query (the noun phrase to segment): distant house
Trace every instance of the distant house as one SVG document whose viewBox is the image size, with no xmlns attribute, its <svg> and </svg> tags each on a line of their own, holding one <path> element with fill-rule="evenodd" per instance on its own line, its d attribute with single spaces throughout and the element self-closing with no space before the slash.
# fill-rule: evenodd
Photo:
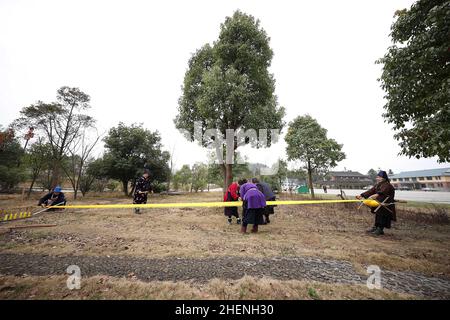
<svg viewBox="0 0 450 320">
<path fill-rule="evenodd" d="M 332 171 L 327 174 L 326 178 L 322 181 L 317 181 L 316 184 L 326 185 L 330 188 L 355 189 L 362 189 L 368 186 L 373 185 L 373 182 L 368 175 L 364 175 L 358 172 L 352 171 Z"/>
<path fill-rule="evenodd" d="M 414 171 L 403 172 L 390 176 L 391 184 L 397 189 L 403 189 L 418 190 L 426 188 L 439 190 L 446 191 L 450 191 L 450 168 L 442 168 L 438 169 L 434 169 Z"/>
</svg>

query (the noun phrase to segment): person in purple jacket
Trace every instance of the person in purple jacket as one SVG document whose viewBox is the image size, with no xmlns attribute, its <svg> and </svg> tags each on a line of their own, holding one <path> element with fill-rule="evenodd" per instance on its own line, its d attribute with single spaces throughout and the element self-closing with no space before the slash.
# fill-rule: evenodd
<svg viewBox="0 0 450 320">
<path fill-rule="evenodd" d="M 263 224 L 264 220 L 263 216 L 266 203 L 265 197 L 263 193 L 259 191 L 256 185 L 252 183 L 244 183 L 240 188 L 239 192 L 241 197 L 243 201 L 243 218 L 241 230 L 242 233 L 246 233 L 248 224 L 252 224 L 253 226 L 251 232 L 254 233 L 258 232 L 258 225 Z"/>
</svg>

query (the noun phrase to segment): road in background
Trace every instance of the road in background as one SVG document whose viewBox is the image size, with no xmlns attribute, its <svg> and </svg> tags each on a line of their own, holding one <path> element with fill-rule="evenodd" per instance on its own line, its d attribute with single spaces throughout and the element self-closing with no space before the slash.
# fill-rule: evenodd
<svg viewBox="0 0 450 320">
<path fill-rule="evenodd" d="M 430 191 L 404 191 L 396 190 L 395 193 L 396 200 L 416 201 L 420 202 L 439 203 L 450 204 L 450 192 Z M 361 194 L 367 190 L 349 189 L 343 189 L 343 190 L 347 196 L 355 196 Z M 341 193 L 339 189 L 328 189 L 326 194 L 337 194 Z M 315 194 L 324 194 L 323 189 L 314 189 Z"/>
</svg>

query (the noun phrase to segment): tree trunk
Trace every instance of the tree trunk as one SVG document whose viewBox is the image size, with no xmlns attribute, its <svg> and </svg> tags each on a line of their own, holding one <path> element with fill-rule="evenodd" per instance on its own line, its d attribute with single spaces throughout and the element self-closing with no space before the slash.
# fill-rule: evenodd
<svg viewBox="0 0 450 320">
<path fill-rule="evenodd" d="M 308 174 L 308 180 L 309 186 L 311 193 L 312 198 L 314 199 L 315 195 L 314 196 L 314 191 L 312 177 L 312 171 L 310 162 L 308 160 L 308 168 L 307 166 Z"/>
<path fill-rule="evenodd" d="M 58 185 L 59 166 L 55 163 L 53 167 L 52 173 L 51 177 L 50 188 L 53 188 Z"/>
<path fill-rule="evenodd" d="M 135 182 L 133 185 L 132 183 L 132 189 L 130 191 L 129 196 L 132 196 L 134 193 L 136 186 Z"/>
<path fill-rule="evenodd" d="M 32 189 L 37 178 L 37 174 L 36 176 L 33 176 L 33 178 L 27 194 L 27 198 L 31 198 L 30 197 L 32 190 Z"/>
<path fill-rule="evenodd" d="M 226 192 L 226 191 L 233 181 L 232 164 L 225 164 L 225 185 L 224 192 Z"/>
<path fill-rule="evenodd" d="M 282 182 L 282 178 L 279 178 L 279 189 L 280 187 L 279 193 L 281 194 L 283 191 Z"/>
<path fill-rule="evenodd" d="M 227 189 L 226 184 L 226 171 L 225 164 L 222 164 L 221 167 L 221 169 L 223 177 L 223 192 L 225 193 Z"/>
<path fill-rule="evenodd" d="M 167 185 L 167 192 L 171 191 L 170 190 L 171 176 L 173 174 L 169 173 Z"/>
<path fill-rule="evenodd" d="M 123 190 L 124 194 L 127 196 L 129 196 L 128 191 L 128 181 L 124 180 L 122 180 Z"/>
</svg>

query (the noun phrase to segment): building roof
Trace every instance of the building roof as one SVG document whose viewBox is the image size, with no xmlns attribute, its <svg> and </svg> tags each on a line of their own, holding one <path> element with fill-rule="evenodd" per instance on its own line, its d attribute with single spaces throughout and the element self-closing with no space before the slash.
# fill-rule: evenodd
<svg viewBox="0 0 450 320">
<path fill-rule="evenodd" d="M 403 172 L 390 176 L 391 180 L 393 178 L 408 178 L 417 177 L 438 176 L 450 176 L 450 167 L 446 168 L 431 169 L 425 170 L 411 171 Z"/>
<path fill-rule="evenodd" d="M 363 177 L 367 177 L 367 176 L 362 174 L 358 172 L 350 171 L 331 171 L 330 170 L 329 175 L 337 177 L 345 177 L 354 176 Z"/>
</svg>

